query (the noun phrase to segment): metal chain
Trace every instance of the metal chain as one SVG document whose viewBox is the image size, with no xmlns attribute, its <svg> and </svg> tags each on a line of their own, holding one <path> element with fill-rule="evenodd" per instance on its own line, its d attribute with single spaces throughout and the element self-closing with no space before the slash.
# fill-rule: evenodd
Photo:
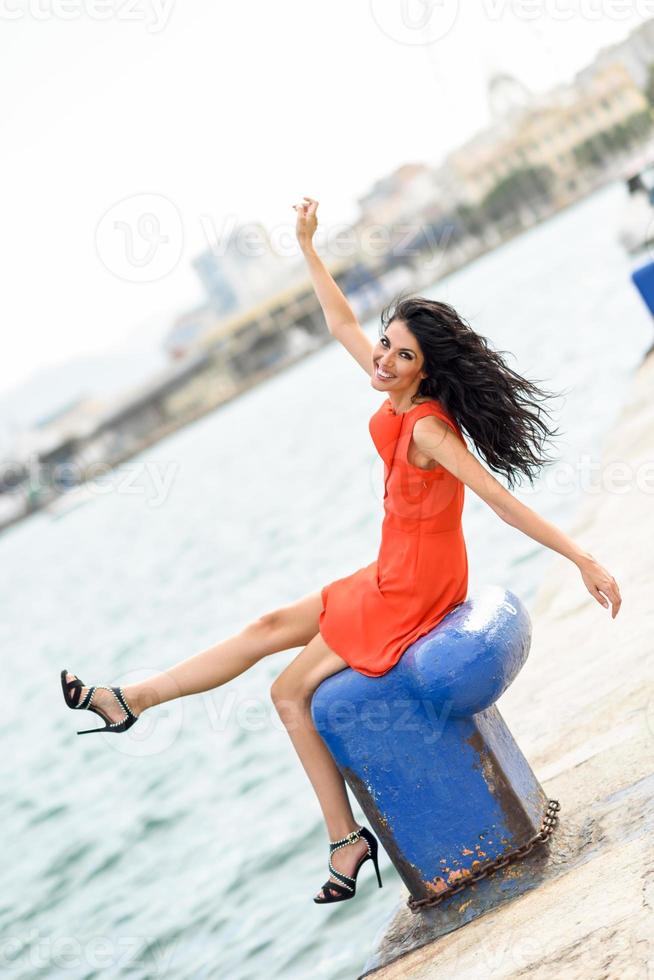
<svg viewBox="0 0 654 980">
<path fill-rule="evenodd" d="M 424 908 L 436 906 L 445 898 L 457 893 L 474 882 L 484 878 L 519 858 L 523 857 L 530 852 L 537 843 L 546 841 L 552 834 L 558 819 L 555 812 L 561 809 L 558 801 L 550 799 L 540 829 L 528 842 L 513 850 L 500 855 L 496 859 L 486 862 L 479 869 L 472 873 L 460 884 L 449 886 L 438 894 L 420 899 L 415 899 L 411 895 L 407 901 L 408 906 L 414 914 Z"/>
</svg>

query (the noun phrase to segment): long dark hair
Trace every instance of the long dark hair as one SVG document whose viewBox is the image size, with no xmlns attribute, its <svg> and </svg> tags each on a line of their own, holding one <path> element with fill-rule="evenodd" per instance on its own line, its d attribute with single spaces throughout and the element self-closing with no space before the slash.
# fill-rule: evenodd
<svg viewBox="0 0 654 980">
<path fill-rule="evenodd" d="M 481 458 L 494 470 L 505 474 L 511 489 L 525 475 L 532 484 L 541 467 L 553 461 L 541 454 L 544 443 L 559 432 L 559 428 L 550 428 L 541 416 L 550 412 L 536 404 L 556 395 L 508 368 L 502 356 L 509 352 L 492 349 L 486 337 L 479 335 L 449 304 L 420 297 L 406 297 L 400 294 L 381 313 L 380 337 L 384 334 L 391 320 L 402 320 L 418 342 L 425 359 L 423 370 L 427 372 L 412 400 L 427 397 L 437 399 L 453 417 L 463 432 L 467 433 Z"/>
</svg>

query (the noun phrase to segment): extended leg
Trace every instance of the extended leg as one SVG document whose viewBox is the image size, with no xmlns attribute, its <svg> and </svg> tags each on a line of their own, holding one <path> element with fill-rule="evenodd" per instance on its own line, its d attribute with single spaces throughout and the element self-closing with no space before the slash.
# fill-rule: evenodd
<svg viewBox="0 0 654 980">
<path fill-rule="evenodd" d="M 123 687 L 123 692 L 134 713 L 139 715 L 148 708 L 176 698 L 209 690 L 227 682 L 240 674 L 267 655 L 307 644 L 318 631 L 318 621 L 322 606 L 320 589 L 293 603 L 263 615 L 236 634 L 208 648 L 141 682 Z M 111 722 L 123 720 L 125 713 L 110 692 L 98 688 L 93 702 L 105 712 Z M 86 693 L 85 687 L 81 693 L 82 698 Z M 72 679 L 74 675 L 68 674 L 67 679 Z"/>
<path fill-rule="evenodd" d="M 327 677 L 347 667 L 346 662 L 328 647 L 318 632 L 300 654 L 285 668 L 272 684 L 271 695 L 277 711 L 285 726 L 316 793 L 325 819 L 329 840 L 337 840 L 359 827 L 354 818 L 348 796 L 345 782 L 326 745 L 313 723 L 310 711 L 311 699 L 316 688 Z M 344 874 L 351 874 L 360 859 L 367 851 L 367 843 L 361 839 L 336 851 L 332 859 L 333 865 Z M 322 888 L 318 894 L 322 897 Z"/>
</svg>

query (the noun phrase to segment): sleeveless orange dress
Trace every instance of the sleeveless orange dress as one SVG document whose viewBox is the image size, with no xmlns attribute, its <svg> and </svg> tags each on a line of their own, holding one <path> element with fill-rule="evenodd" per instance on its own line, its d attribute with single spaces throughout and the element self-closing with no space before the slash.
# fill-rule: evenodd
<svg viewBox="0 0 654 980">
<path fill-rule="evenodd" d="M 377 559 L 350 575 L 327 584 L 320 590 L 323 607 L 319 617 L 319 630 L 327 645 L 355 670 L 367 676 L 379 676 L 391 669 L 410 645 L 434 628 L 447 613 L 466 599 L 468 586 L 468 560 L 461 522 L 465 484 L 440 465 L 427 471 L 409 463 L 407 454 L 415 421 L 428 415 L 434 415 L 446 422 L 465 445 L 465 440 L 457 423 L 439 401 L 432 399 L 414 406 L 406 412 L 396 414 L 388 397 L 370 419 L 369 430 L 376 448 L 384 462 L 384 512 L 380 547 Z"/>
</svg>

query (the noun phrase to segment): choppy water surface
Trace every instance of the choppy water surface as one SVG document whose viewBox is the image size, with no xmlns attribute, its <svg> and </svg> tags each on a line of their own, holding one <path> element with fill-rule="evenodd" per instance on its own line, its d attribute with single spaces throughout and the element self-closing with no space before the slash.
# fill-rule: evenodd
<svg viewBox="0 0 654 980">
<path fill-rule="evenodd" d="M 120 738 L 79 739 L 75 729 L 101 723 L 92 713 L 74 715 L 63 705 L 57 676 L 64 665 L 90 683 L 128 683 L 162 669 L 235 632 L 261 613 L 298 598 L 372 560 L 378 552 L 383 470 L 366 425 L 381 400 L 358 365 L 335 343 L 248 394 L 151 448 L 110 476 L 103 493 L 57 520 L 43 512 L 0 536 L 1 616 L 5 708 L 0 721 L 5 886 L 0 903 L 2 969 L 9 976 L 224 978 L 354 978 L 398 897 L 398 877 L 383 854 L 384 889 L 378 890 L 371 864 L 364 867 L 355 901 L 320 908 L 310 900 L 327 876 L 327 840 L 317 801 L 269 699 L 270 682 L 299 650 L 274 655 L 222 688 L 160 706 Z M 619 411 L 634 368 L 651 341 L 651 322 L 628 277 L 632 263 L 614 242 L 614 229 L 624 194 L 615 184 L 425 291 L 454 305 L 499 348 L 516 353 L 515 369 L 572 393 L 555 404 L 555 418 L 565 432 L 557 444 L 562 464 L 544 475 L 536 491 L 518 491 L 519 497 L 564 528 L 580 502 L 583 472 L 598 457 L 605 431 Z M 470 560 L 470 591 L 489 581 L 512 588 L 528 605 L 553 554 L 504 523 L 468 490 L 464 520 Z"/>
</svg>

